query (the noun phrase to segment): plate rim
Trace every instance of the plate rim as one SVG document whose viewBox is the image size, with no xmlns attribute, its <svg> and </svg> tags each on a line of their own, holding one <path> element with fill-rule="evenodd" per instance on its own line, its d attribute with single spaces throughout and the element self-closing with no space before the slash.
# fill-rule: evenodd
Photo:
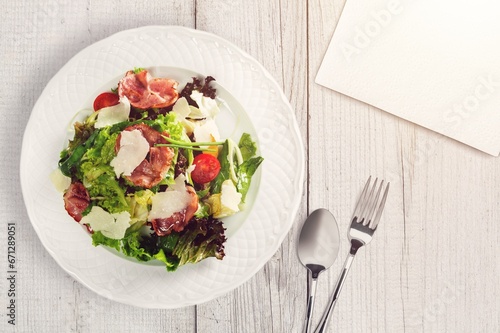
<svg viewBox="0 0 500 333">
<path fill-rule="evenodd" d="M 226 294 L 242 285 L 255 276 L 279 249 L 290 230 L 296 218 L 299 208 L 304 189 L 305 167 L 306 162 L 304 145 L 294 110 L 280 85 L 264 67 L 261 63 L 246 52 L 228 40 L 209 32 L 176 25 L 148 25 L 119 31 L 89 45 L 79 51 L 62 66 L 49 81 L 42 91 L 31 111 L 23 136 L 19 168 L 20 174 L 21 190 L 24 203 L 31 224 L 44 248 L 62 269 L 80 283 L 96 294 L 116 302 L 142 308 L 161 309 L 171 309 L 185 307 L 204 303 Z M 290 130 L 294 132 L 294 139 L 300 149 L 295 154 L 300 166 L 297 183 L 299 190 L 293 199 L 288 210 L 290 213 L 287 219 L 284 231 L 280 233 L 278 240 L 267 251 L 263 253 L 247 274 L 240 278 L 234 283 L 227 284 L 213 292 L 202 294 L 195 300 L 190 300 L 186 303 L 175 305 L 163 303 L 160 307 L 156 304 L 149 306 L 143 303 L 139 304 L 130 302 L 126 299 L 115 297 L 109 293 L 104 294 L 87 283 L 69 267 L 67 267 L 41 236 L 41 231 L 35 222 L 36 216 L 32 216 L 32 213 L 28 207 L 26 200 L 29 189 L 26 179 L 23 175 L 23 167 L 26 162 L 28 149 L 27 144 L 28 131 L 34 118 L 33 111 L 41 106 L 43 96 L 48 94 L 49 89 L 56 84 L 56 79 L 69 69 L 78 56 L 96 44 L 128 34 L 136 34 L 149 29 L 156 29 L 164 31 L 180 29 L 190 34 L 202 36 L 219 42 L 232 48 L 248 61 L 259 68 L 259 72 L 265 76 L 269 82 L 274 85 L 282 103 L 286 106 L 287 113 L 291 118 L 288 124 Z"/>
</svg>

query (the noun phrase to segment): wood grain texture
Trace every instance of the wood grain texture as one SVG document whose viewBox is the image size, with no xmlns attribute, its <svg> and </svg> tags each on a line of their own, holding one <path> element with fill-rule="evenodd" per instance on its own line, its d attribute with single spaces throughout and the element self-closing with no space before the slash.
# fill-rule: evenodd
<svg viewBox="0 0 500 333">
<path fill-rule="evenodd" d="M 494 189 L 498 187 L 498 160 L 354 100 L 311 84 L 310 89 L 309 159 L 317 157 L 316 172 L 310 171 L 310 187 L 320 189 L 310 193 L 310 208 L 332 205 L 331 210 L 338 216 L 341 230 L 346 230 L 355 200 L 368 174 L 380 176 L 391 181 L 391 194 L 376 237 L 369 247 L 358 254 L 334 315 L 330 332 L 497 332 L 499 328 L 498 307 L 498 250 L 491 246 L 498 243 L 498 214 L 499 196 Z M 309 63 L 312 82 L 323 55 L 313 59 L 312 55 L 322 52 L 332 35 L 343 2 L 320 1 L 309 1 Z M 328 273 L 330 291 L 342 263 L 341 258 Z M 340 252 L 344 254 L 349 250 L 345 241 Z M 319 296 L 318 304 L 326 303 L 326 297 Z M 327 293 L 324 286 L 318 289 L 319 294 Z M 491 271 L 481 270 L 482 264 L 490 267 Z"/>
<path fill-rule="evenodd" d="M 1 23 L 2 39 L 2 58 L 5 62 L 1 72 L 13 80 L 2 80 L 1 106 L 3 114 L 14 122 L 2 124 L 2 142 L 8 142 L 6 151 L 2 151 L 3 155 L 12 157 L 1 161 L 2 181 L 1 202 L 16 202 L 16 206 L 6 205 L 2 211 L 2 223 L 13 220 L 18 221 L 18 289 L 17 300 L 19 308 L 17 331 L 25 332 L 196 332 L 195 307 L 172 310 L 146 310 L 116 303 L 100 297 L 75 281 L 58 266 L 42 246 L 28 220 L 19 191 L 19 153 L 23 129 L 34 103 L 47 83 L 62 65 L 83 48 L 115 32 L 144 25 L 164 24 L 194 27 L 195 17 L 194 1 L 162 2 L 152 6 L 140 6 L 131 1 L 120 1 L 104 4 L 85 2 L 74 3 L 65 1 L 41 1 L 34 5 L 30 2 L 20 3 L 4 3 L 7 9 Z M 10 329 L 6 317 L 2 315 L 1 330 Z M 5 283 L 2 277 L 2 302 L 6 302 Z"/>
<path fill-rule="evenodd" d="M 296 113 L 302 133 L 307 133 L 307 99 L 306 92 L 307 81 L 306 14 L 305 3 L 295 2 L 287 3 L 279 1 L 258 2 L 254 1 L 217 1 L 217 11 L 211 10 L 214 1 L 197 1 L 197 28 L 215 33 L 233 42 L 261 62 L 264 66 L 282 86 Z M 293 332 L 300 331 L 305 305 L 305 271 L 298 264 L 295 250 L 297 223 L 295 223 L 292 230 L 280 249 L 265 267 L 248 282 L 232 293 L 222 298 L 197 307 L 199 332 Z M 296 220 L 301 221 L 305 214 L 305 205 Z M 248 17 L 256 18 L 249 21 Z"/>
<path fill-rule="evenodd" d="M 8 325 L 4 311 L 0 311 L 0 332 L 37 332 L 301 332 L 306 300 L 306 272 L 297 259 L 295 247 L 299 231 L 307 213 L 321 206 L 330 209 L 337 219 L 341 233 L 345 234 L 356 199 L 369 174 L 391 180 L 391 193 L 375 240 L 357 256 L 332 319 L 329 332 L 500 332 L 500 254 L 498 249 L 500 230 L 500 164 L 498 160 L 350 98 L 316 85 L 314 79 L 346 0 L 271 1 L 215 0 L 171 1 L 140 3 L 129 0 L 98 2 L 71 2 L 67 0 L 43 0 L 38 2 L 2 2 L 4 13 L 0 21 L 1 55 L 0 108 L 7 121 L 1 122 L 0 200 L 5 203 L 0 213 L 1 225 L 15 220 L 18 224 L 18 322 L 15 328 Z M 280 84 L 294 109 L 308 155 L 306 188 L 299 213 L 289 234 L 276 254 L 255 276 L 234 291 L 202 305 L 172 310 L 145 310 L 109 301 L 83 287 L 62 270 L 44 249 L 28 221 L 19 189 L 19 154 L 23 131 L 34 103 L 47 83 L 60 67 L 83 48 L 118 31 L 153 24 L 180 25 L 209 31 L 229 40 L 260 61 Z M 338 260 L 319 280 L 316 310 L 312 322 L 317 322 L 331 292 L 348 249 L 347 238 L 343 238 Z M 6 305 L 7 279 L 0 278 L 0 304 Z M 0 231 L 0 248 L 6 248 L 6 235 Z"/>
</svg>

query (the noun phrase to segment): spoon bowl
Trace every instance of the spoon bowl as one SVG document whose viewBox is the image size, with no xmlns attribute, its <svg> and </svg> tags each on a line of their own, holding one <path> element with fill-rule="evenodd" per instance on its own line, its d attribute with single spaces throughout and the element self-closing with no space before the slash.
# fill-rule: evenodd
<svg viewBox="0 0 500 333">
<path fill-rule="evenodd" d="M 308 270 L 308 300 L 307 309 L 303 332 L 306 333 L 310 331 L 312 310 L 313 310 L 317 279 L 320 273 L 332 266 L 336 259 L 339 251 L 340 239 L 338 225 L 333 215 L 327 209 L 317 209 L 310 214 L 302 227 L 298 244 L 298 256 L 300 261 Z"/>
</svg>

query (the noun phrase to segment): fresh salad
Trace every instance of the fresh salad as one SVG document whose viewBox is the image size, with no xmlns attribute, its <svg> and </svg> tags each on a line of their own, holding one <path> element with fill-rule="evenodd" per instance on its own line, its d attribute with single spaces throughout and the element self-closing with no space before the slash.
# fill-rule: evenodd
<svg viewBox="0 0 500 333">
<path fill-rule="evenodd" d="M 224 258 L 225 229 L 220 219 L 237 213 L 243 208 L 252 177 L 264 159 L 257 155 L 257 146 L 249 134 L 244 133 L 237 143 L 229 138 L 221 139 L 215 121 L 221 101 L 213 84 L 214 78 L 209 76 L 202 78 L 195 77 L 179 91 L 177 81 L 167 78 L 155 78 L 145 69 L 137 68 L 127 72 L 114 89 L 97 96 L 85 120 L 73 123 L 74 135 L 60 155 L 58 169 L 51 174 L 52 182 L 63 194 L 65 209 L 72 218 L 85 227 L 91 235 L 93 246 L 103 245 L 113 248 L 140 261 L 160 260 L 170 272 L 187 263 L 195 263 L 209 257 Z"/>
</svg>

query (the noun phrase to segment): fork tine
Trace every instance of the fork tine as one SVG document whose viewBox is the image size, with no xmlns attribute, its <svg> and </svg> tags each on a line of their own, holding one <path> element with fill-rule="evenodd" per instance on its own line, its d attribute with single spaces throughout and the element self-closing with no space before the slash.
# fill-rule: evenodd
<svg viewBox="0 0 500 333">
<path fill-rule="evenodd" d="M 362 210 L 365 202 L 365 198 L 368 192 L 368 190 L 371 180 L 371 176 L 370 176 L 367 181 L 359 198 L 356 204 L 353 215 L 352 220 L 355 218 L 359 217 Z"/>
<path fill-rule="evenodd" d="M 364 200 L 363 209 L 361 212 L 359 217 L 360 219 L 358 222 L 362 223 L 363 225 L 367 225 L 372 214 L 370 213 L 371 211 L 372 202 L 377 185 L 378 181 L 378 178 L 376 178 L 374 183 L 371 187 L 371 189 L 365 197 Z"/>
<path fill-rule="evenodd" d="M 378 225 L 383 211 L 388 194 L 390 183 L 388 182 L 379 206 L 374 219 L 371 221 L 369 226 L 371 229 L 375 229 Z"/>
<path fill-rule="evenodd" d="M 375 184 L 373 189 L 372 194 L 369 199 L 370 199 L 370 207 L 366 214 L 365 219 L 363 225 L 368 226 L 373 220 L 374 216 L 376 212 L 377 205 L 379 202 L 379 198 L 384 184 L 384 180 L 381 180 L 380 186 L 378 188 L 375 198 L 373 196 L 373 192 L 375 189 Z"/>
</svg>

